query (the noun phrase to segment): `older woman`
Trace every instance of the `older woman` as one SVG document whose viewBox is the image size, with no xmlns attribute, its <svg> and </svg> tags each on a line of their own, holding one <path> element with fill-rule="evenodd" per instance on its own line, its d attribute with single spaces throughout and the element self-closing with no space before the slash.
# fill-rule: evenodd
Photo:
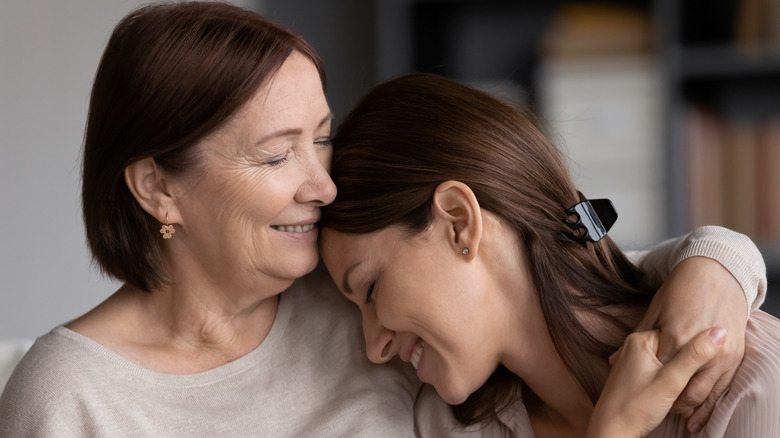
<svg viewBox="0 0 780 438">
<path fill-rule="evenodd" d="M 114 30 L 97 71 L 90 106 L 84 150 L 82 201 L 88 240 L 96 263 L 109 275 L 124 282 L 121 288 L 93 310 L 39 338 L 10 380 L 0 402 L 0 425 L 8 436 L 409 436 L 413 434 L 413 404 L 420 384 L 406 366 L 376 367 L 366 361 L 361 347 L 359 315 L 336 292 L 326 273 L 316 271 L 319 210 L 333 200 L 337 190 L 329 177 L 331 113 L 325 98 L 325 74 L 319 57 L 303 39 L 253 13 L 222 3 L 185 2 L 140 8 L 122 20 Z M 745 302 L 739 285 L 726 281 L 714 292 L 701 287 L 665 294 L 670 303 L 679 297 L 715 296 L 739 301 L 740 311 L 726 319 L 704 309 L 700 320 L 734 321 L 744 329 Z M 720 357 L 718 375 L 736 366 L 742 354 L 737 347 Z M 673 258 L 685 256 L 685 248 L 666 247 L 655 253 Z M 664 305 L 673 311 L 663 313 L 678 324 L 691 319 Z M 750 257 L 750 248 L 731 245 L 727 238 L 725 248 Z M 744 289 L 753 302 L 757 288 L 748 284 Z M 674 331 L 685 339 L 687 328 Z M 673 260 L 658 265 L 669 270 Z"/>
<path fill-rule="evenodd" d="M 0 404 L 0 421 L 4 436 L 348 436 L 368 431 L 377 436 L 402 436 L 412 434 L 412 403 L 418 385 L 399 370 L 371 367 L 360 352 L 352 347 L 360 328 L 345 302 L 329 289 L 327 278 L 311 277 L 297 284 L 280 300 L 279 294 L 318 265 L 317 230 L 321 207 L 331 202 L 337 191 L 329 176 L 331 112 L 324 96 L 325 74 L 320 58 L 304 40 L 250 12 L 221 3 L 185 3 L 146 7 L 127 16 L 114 30 L 96 74 L 87 124 L 83 170 L 83 208 L 88 240 L 97 265 L 125 284 L 98 307 L 39 339 L 11 378 Z"/>
<path fill-rule="evenodd" d="M 464 425 L 478 424 L 478 434 L 551 437 L 584 436 L 609 370 L 608 359 L 643 317 L 658 285 L 633 265 L 605 234 L 615 217 L 608 203 L 585 200 L 575 187 L 561 156 L 529 116 L 485 94 L 439 76 L 420 74 L 398 78 L 376 87 L 355 108 L 335 136 L 332 176 L 340 191 L 335 201 L 323 210 L 322 259 L 345 296 L 361 308 L 368 358 L 381 364 L 397 356 L 413 365 L 420 380 L 430 383 L 443 400 L 453 405 L 451 412 L 424 395 L 416 407 L 419 429 L 423 435 L 441 436 L 441 420 L 452 416 Z M 780 428 L 780 321 L 757 310 L 747 326 L 747 353 L 728 394 L 721 399 L 703 432 L 705 436 L 779 436 Z M 669 415 L 652 437 L 688 437 L 683 418 Z M 726 339 L 722 328 L 701 334 L 713 347 Z M 653 392 L 632 394 L 634 407 L 655 401 L 644 397 Z M 639 421 L 631 436 L 648 433 L 653 427 Z M 760 270 L 763 264 L 744 259 L 746 270 Z M 612 407 L 623 407 L 613 399 L 611 389 L 606 396 Z M 450 431 L 465 433 L 453 420 Z M 699 250 L 705 256 L 713 250 L 704 244 Z M 633 386 L 631 372 L 621 375 Z M 702 424 L 694 423 L 689 428 L 698 432 Z"/>
</svg>

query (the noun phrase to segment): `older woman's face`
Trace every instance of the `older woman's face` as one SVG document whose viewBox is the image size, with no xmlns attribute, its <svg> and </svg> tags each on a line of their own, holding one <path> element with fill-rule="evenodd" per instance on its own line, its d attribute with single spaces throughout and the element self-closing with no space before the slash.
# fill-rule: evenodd
<svg viewBox="0 0 780 438">
<path fill-rule="evenodd" d="M 337 190 L 329 176 L 331 155 L 330 128 L 332 116 L 324 95 L 317 70 L 309 59 L 297 52 L 290 55 L 281 68 L 227 124 L 199 145 L 206 172 L 181 191 L 178 203 L 183 219 L 175 237 L 186 246 L 194 265 L 190 269 L 207 273 L 208 278 L 227 290 L 272 287 L 280 291 L 293 280 L 311 271 L 318 262 L 317 239 L 320 208 L 333 201 Z"/>
</svg>

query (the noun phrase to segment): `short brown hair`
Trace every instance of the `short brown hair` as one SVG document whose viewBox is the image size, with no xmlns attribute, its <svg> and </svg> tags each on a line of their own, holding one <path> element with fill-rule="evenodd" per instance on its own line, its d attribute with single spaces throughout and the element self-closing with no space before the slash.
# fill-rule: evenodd
<svg viewBox="0 0 780 438">
<path fill-rule="evenodd" d="M 87 238 L 94 260 L 105 273 L 147 291 L 165 281 L 165 264 L 160 249 L 159 223 L 141 208 L 125 184 L 123 173 L 127 165 L 151 156 L 162 170 L 172 172 L 183 172 L 197 168 L 199 160 L 192 152 L 192 146 L 224 124 L 277 71 L 292 52 L 297 51 L 308 57 L 318 69 L 324 90 L 326 82 L 324 67 L 315 50 L 299 36 L 253 12 L 224 3 L 208 2 L 184 2 L 146 6 L 130 13 L 114 29 L 100 62 L 93 85 L 85 136 L 82 182 L 82 205 Z"/>
<path fill-rule="evenodd" d="M 430 225 L 432 196 L 438 185 L 449 180 L 461 181 L 472 189 L 481 207 L 504 219 L 522 239 L 549 332 L 563 361 L 595 402 L 600 391 L 596 370 L 587 356 L 605 359 L 618 347 L 591 336 L 580 321 L 575 311 L 589 312 L 599 321 L 627 335 L 631 330 L 602 309 L 610 304 L 646 305 L 652 295 L 639 289 L 639 272 L 608 237 L 594 243 L 581 244 L 572 239 L 565 210 L 584 199 L 575 187 L 561 154 L 544 134 L 535 118 L 527 111 L 514 108 L 487 94 L 442 77 L 429 74 L 412 74 L 386 82 L 369 92 L 344 121 L 333 140 L 334 148 L 331 176 L 338 188 L 338 195 L 333 203 L 323 208 L 322 225 L 345 233 L 368 233 L 393 225 L 401 225 L 412 235 Z M 500 366 L 485 384 L 462 404 L 453 408 L 456 417 L 466 425 L 492 418 L 517 398 L 523 389 L 519 378 Z"/>
</svg>

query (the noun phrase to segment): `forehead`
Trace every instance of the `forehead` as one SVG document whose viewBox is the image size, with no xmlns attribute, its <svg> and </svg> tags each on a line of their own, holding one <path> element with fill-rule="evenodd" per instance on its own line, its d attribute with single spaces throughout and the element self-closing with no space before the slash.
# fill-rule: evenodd
<svg viewBox="0 0 780 438">
<path fill-rule="evenodd" d="M 275 74 L 259 88 L 246 104 L 239 109 L 224 125 L 216 130 L 210 138 L 218 138 L 222 136 L 228 136 L 233 139 L 237 136 L 242 139 L 249 141 L 268 134 L 289 129 L 307 129 L 320 123 L 330 112 L 323 90 L 319 73 L 311 60 L 297 52 L 293 52 Z"/>
<path fill-rule="evenodd" d="M 378 233 L 362 234 L 355 234 L 339 232 L 329 228 L 324 228 L 321 234 L 321 250 L 324 258 L 335 261 L 341 259 L 354 258 L 367 248 L 373 246 L 370 242 L 375 242 Z"/>
<path fill-rule="evenodd" d="M 358 234 L 344 233 L 327 228 L 322 231 L 321 238 L 321 250 L 324 262 L 333 275 L 342 275 L 346 268 L 356 263 L 360 263 L 366 266 L 380 264 L 392 254 L 400 240 L 399 236 L 392 228 L 392 226 L 376 232 L 364 234 Z"/>
<path fill-rule="evenodd" d="M 293 52 L 275 74 L 261 87 L 244 107 L 239 111 L 245 117 L 261 117 L 270 124 L 279 123 L 285 123 L 289 118 L 303 117 L 308 113 L 314 112 L 320 117 L 329 110 L 318 71 L 312 61 L 298 52 Z"/>
</svg>

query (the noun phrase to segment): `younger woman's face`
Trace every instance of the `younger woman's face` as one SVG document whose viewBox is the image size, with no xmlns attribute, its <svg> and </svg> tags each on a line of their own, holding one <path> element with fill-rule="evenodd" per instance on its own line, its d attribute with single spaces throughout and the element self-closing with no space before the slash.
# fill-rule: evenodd
<svg viewBox="0 0 780 438">
<path fill-rule="evenodd" d="M 370 234 L 347 234 L 328 229 L 323 229 L 321 247 L 323 259 L 332 277 L 344 295 L 361 309 L 368 358 L 375 363 L 384 363 L 396 355 L 414 366 L 420 379 L 433 385 L 444 400 L 451 404 L 459 404 L 482 385 L 499 364 L 503 340 L 502 319 L 496 316 L 502 309 L 496 293 L 491 293 L 479 260 L 468 262 L 462 253 L 440 238 L 435 226 L 412 238 L 407 237 L 398 227 L 392 226 Z"/>
</svg>

